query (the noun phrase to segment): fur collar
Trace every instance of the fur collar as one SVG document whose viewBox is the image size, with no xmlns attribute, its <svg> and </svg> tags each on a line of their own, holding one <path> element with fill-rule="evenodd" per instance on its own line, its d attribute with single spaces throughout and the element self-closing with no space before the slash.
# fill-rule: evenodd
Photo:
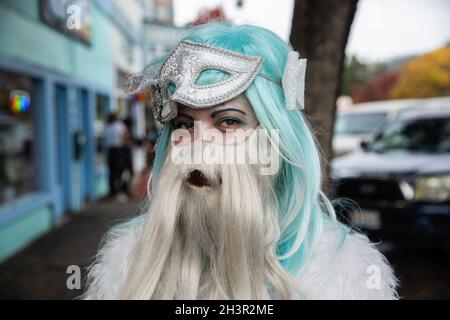
<svg viewBox="0 0 450 320">
<path fill-rule="evenodd" d="M 298 278 L 304 298 L 311 299 L 397 299 L 396 289 L 397 281 L 389 264 L 386 259 L 364 235 L 354 232 L 343 237 L 337 226 L 333 224 L 325 224 L 320 240 L 313 247 L 311 256 Z M 130 255 L 137 241 L 141 229 L 144 223 L 144 219 L 138 218 L 110 229 L 106 237 L 93 265 L 89 268 L 87 283 L 88 288 L 82 299 L 115 299 L 128 271 L 128 261 L 130 261 Z"/>
</svg>

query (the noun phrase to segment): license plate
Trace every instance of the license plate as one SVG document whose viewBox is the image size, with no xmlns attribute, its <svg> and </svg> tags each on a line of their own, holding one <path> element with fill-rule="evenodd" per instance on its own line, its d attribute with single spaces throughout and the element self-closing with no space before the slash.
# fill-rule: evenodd
<svg viewBox="0 0 450 320">
<path fill-rule="evenodd" d="M 350 213 L 351 222 L 353 226 L 360 228 L 368 229 L 373 230 L 380 229 L 381 227 L 381 216 L 379 212 L 375 210 L 370 210 L 363 209 L 359 210 L 355 210 Z"/>
</svg>

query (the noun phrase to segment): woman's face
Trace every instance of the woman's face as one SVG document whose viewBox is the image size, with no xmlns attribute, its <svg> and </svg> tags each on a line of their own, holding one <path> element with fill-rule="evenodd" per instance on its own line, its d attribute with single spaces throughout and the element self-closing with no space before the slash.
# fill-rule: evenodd
<svg viewBox="0 0 450 320">
<path fill-rule="evenodd" d="M 189 131 L 191 137 L 191 141 L 198 139 L 202 139 L 206 141 L 226 142 L 229 137 L 227 134 L 233 134 L 239 129 L 248 132 L 259 125 L 257 118 L 248 100 L 243 93 L 242 94 L 222 104 L 203 109 L 194 109 L 178 103 L 178 114 L 176 118 L 172 120 L 174 129 L 183 129 Z M 177 144 L 182 141 L 176 141 L 175 144 Z M 221 141 L 216 140 L 221 139 Z"/>
</svg>

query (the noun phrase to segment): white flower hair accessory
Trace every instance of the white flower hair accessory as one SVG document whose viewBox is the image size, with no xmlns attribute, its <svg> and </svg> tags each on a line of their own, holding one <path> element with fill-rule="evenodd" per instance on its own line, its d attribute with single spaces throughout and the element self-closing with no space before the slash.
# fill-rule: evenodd
<svg viewBox="0 0 450 320">
<path fill-rule="evenodd" d="M 304 103 L 305 83 L 305 79 L 307 59 L 299 58 L 299 53 L 296 51 L 289 51 L 285 68 L 282 79 L 282 85 L 285 97 L 286 104 L 289 110 L 293 110 L 297 107 L 301 110 L 303 110 L 305 106 Z"/>
</svg>

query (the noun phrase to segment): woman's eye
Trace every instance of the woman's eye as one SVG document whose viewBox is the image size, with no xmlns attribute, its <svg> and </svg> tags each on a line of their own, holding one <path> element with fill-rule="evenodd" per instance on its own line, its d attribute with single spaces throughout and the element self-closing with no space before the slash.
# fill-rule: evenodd
<svg viewBox="0 0 450 320">
<path fill-rule="evenodd" d="M 193 128 L 193 123 L 184 121 L 183 122 L 179 122 L 175 124 L 175 128 L 180 129 L 178 128 L 189 129 Z"/>
<path fill-rule="evenodd" d="M 243 121 L 239 120 L 241 119 L 231 118 L 225 118 L 227 119 L 220 120 L 219 123 L 222 126 L 228 127 L 232 127 L 237 126 L 243 124 Z"/>
</svg>

